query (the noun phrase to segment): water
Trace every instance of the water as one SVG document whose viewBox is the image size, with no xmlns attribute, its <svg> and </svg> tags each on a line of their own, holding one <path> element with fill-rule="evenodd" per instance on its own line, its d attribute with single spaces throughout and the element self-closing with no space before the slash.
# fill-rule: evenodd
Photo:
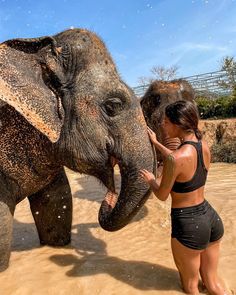
<svg viewBox="0 0 236 295">
<path fill-rule="evenodd" d="M 79 295 L 100 294 L 104 295 L 173 294 L 183 294 L 180 286 L 179 279 L 171 254 L 170 243 L 170 201 L 163 203 L 152 196 L 131 223 L 123 229 L 117 232 L 106 232 L 99 227 L 97 220 L 98 211 L 105 192 L 101 186 L 94 178 L 68 172 L 73 194 L 73 220 L 72 243 L 64 248 L 54 248 L 40 245 L 34 223 L 29 208 L 28 200 L 25 200 L 18 205 L 15 214 L 12 250 L 10 265 L 6 271 L 0 274 L 0 295 Z M 214 163 L 211 167 L 206 188 L 206 197 L 221 215 L 225 226 L 225 235 L 222 244 L 219 271 L 226 283 L 232 291 L 236 292 L 236 191 L 236 165 Z M 119 175 L 115 176 L 119 179 Z"/>
</svg>

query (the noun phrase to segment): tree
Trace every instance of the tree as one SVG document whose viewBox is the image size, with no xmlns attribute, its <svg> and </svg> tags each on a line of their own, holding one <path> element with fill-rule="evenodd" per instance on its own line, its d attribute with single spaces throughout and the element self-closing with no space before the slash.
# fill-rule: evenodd
<svg viewBox="0 0 236 295">
<path fill-rule="evenodd" d="M 178 66 L 174 65 L 167 68 L 166 68 L 162 66 L 154 66 L 151 70 L 152 74 L 154 75 L 157 80 L 169 81 L 175 78 L 178 70 Z"/>
<path fill-rule="evenodd" d="M 155 80 L 169 81 L 175 78 L 177 74 L 178 70 L 178 66 L 174 65 L 169 67 L 159 66 L 153 66 L 150 71 L 151 71 L 152 75 L 153 76 L 149 77 L 142 76 L 138 78 L 138 84 L 142 85 L 149 84 Z"/>
<path fill-rule="evenodd" d="M 222 81 L 219 81 L 219 85 L 225 89 L 229 90 L 233 90 L 236 89 L 236 62 L 234 58 L 234 57 L 227 56 L 225 57 L 224 57 L 221 63 L 221 70 L 226 71 L 227 75 L 227 79 Z"/>
</svg>

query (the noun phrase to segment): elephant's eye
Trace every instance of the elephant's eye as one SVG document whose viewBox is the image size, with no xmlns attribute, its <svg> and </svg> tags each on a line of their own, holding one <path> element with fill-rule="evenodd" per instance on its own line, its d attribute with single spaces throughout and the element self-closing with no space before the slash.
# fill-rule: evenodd
<svg viewBox="0 0 236 295">
<path fill-rule="evenodd" d="M 123 101 L 119 98 L 110 98 L 106 100 L 103 105 L 103 108 L 107 114 L 109 116 L 113 117 L 117 115 L 124 109 L 124 105 Z"/>
</svg>

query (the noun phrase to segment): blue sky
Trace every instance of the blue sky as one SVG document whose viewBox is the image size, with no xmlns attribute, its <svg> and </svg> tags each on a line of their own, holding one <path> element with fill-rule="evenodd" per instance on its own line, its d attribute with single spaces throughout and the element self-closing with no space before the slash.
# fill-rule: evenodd
<svg viewBox="0 0 236 295">
<path fill-rule="evenodd" d="M 161 66 L 168 67 L 174 65 L 179 66 L 178 77 L 183 77 L 218 70 L 223 57 L 227 55 L 236 56 L 236 0 L 131 0 L 93 0 L 0 0 L 0 41 L 20 37 L 36 37 L 54 34 L 71 27 L 78 27 L 90 29 L 98 34 L 106 44 L 112 56 L 123 79 L 131 86 L 138 86 L 138 77 L 151 75 L 150 70 L 153 66 Z"/>
</svg>

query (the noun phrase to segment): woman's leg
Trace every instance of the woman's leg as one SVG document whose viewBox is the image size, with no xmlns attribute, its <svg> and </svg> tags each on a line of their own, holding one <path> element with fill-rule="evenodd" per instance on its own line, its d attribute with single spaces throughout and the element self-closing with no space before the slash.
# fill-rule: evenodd
<svg viewBox="0 0 236 295">
<path fill-rule="evenodd" d="M 220 245 L 220 241 L 216 241 L 209 244 L 209 245 L 201 254 L 200 272 L 203 282 L 207 289 L 210 294 L 215 295 L 225 295 L 226 293 L 222 284 L 218 276 L 217 271 L 219 256 Z"/>
<path fill-rule="evenodd" d="M 199 294 L 198 286 L 199 280 L 200 259 L 200 255 L 202 251 L 203 250 L 196 250 L 186 247 L 180 243 L 177 239 L 173 238 L 172 237 L 171 242 L 172 252 L 174 259 L 176 265 L 179 272 L 183 287 L 184 291 L 188 294 L 193 294 L 191 295 Z"/>
</svg>

